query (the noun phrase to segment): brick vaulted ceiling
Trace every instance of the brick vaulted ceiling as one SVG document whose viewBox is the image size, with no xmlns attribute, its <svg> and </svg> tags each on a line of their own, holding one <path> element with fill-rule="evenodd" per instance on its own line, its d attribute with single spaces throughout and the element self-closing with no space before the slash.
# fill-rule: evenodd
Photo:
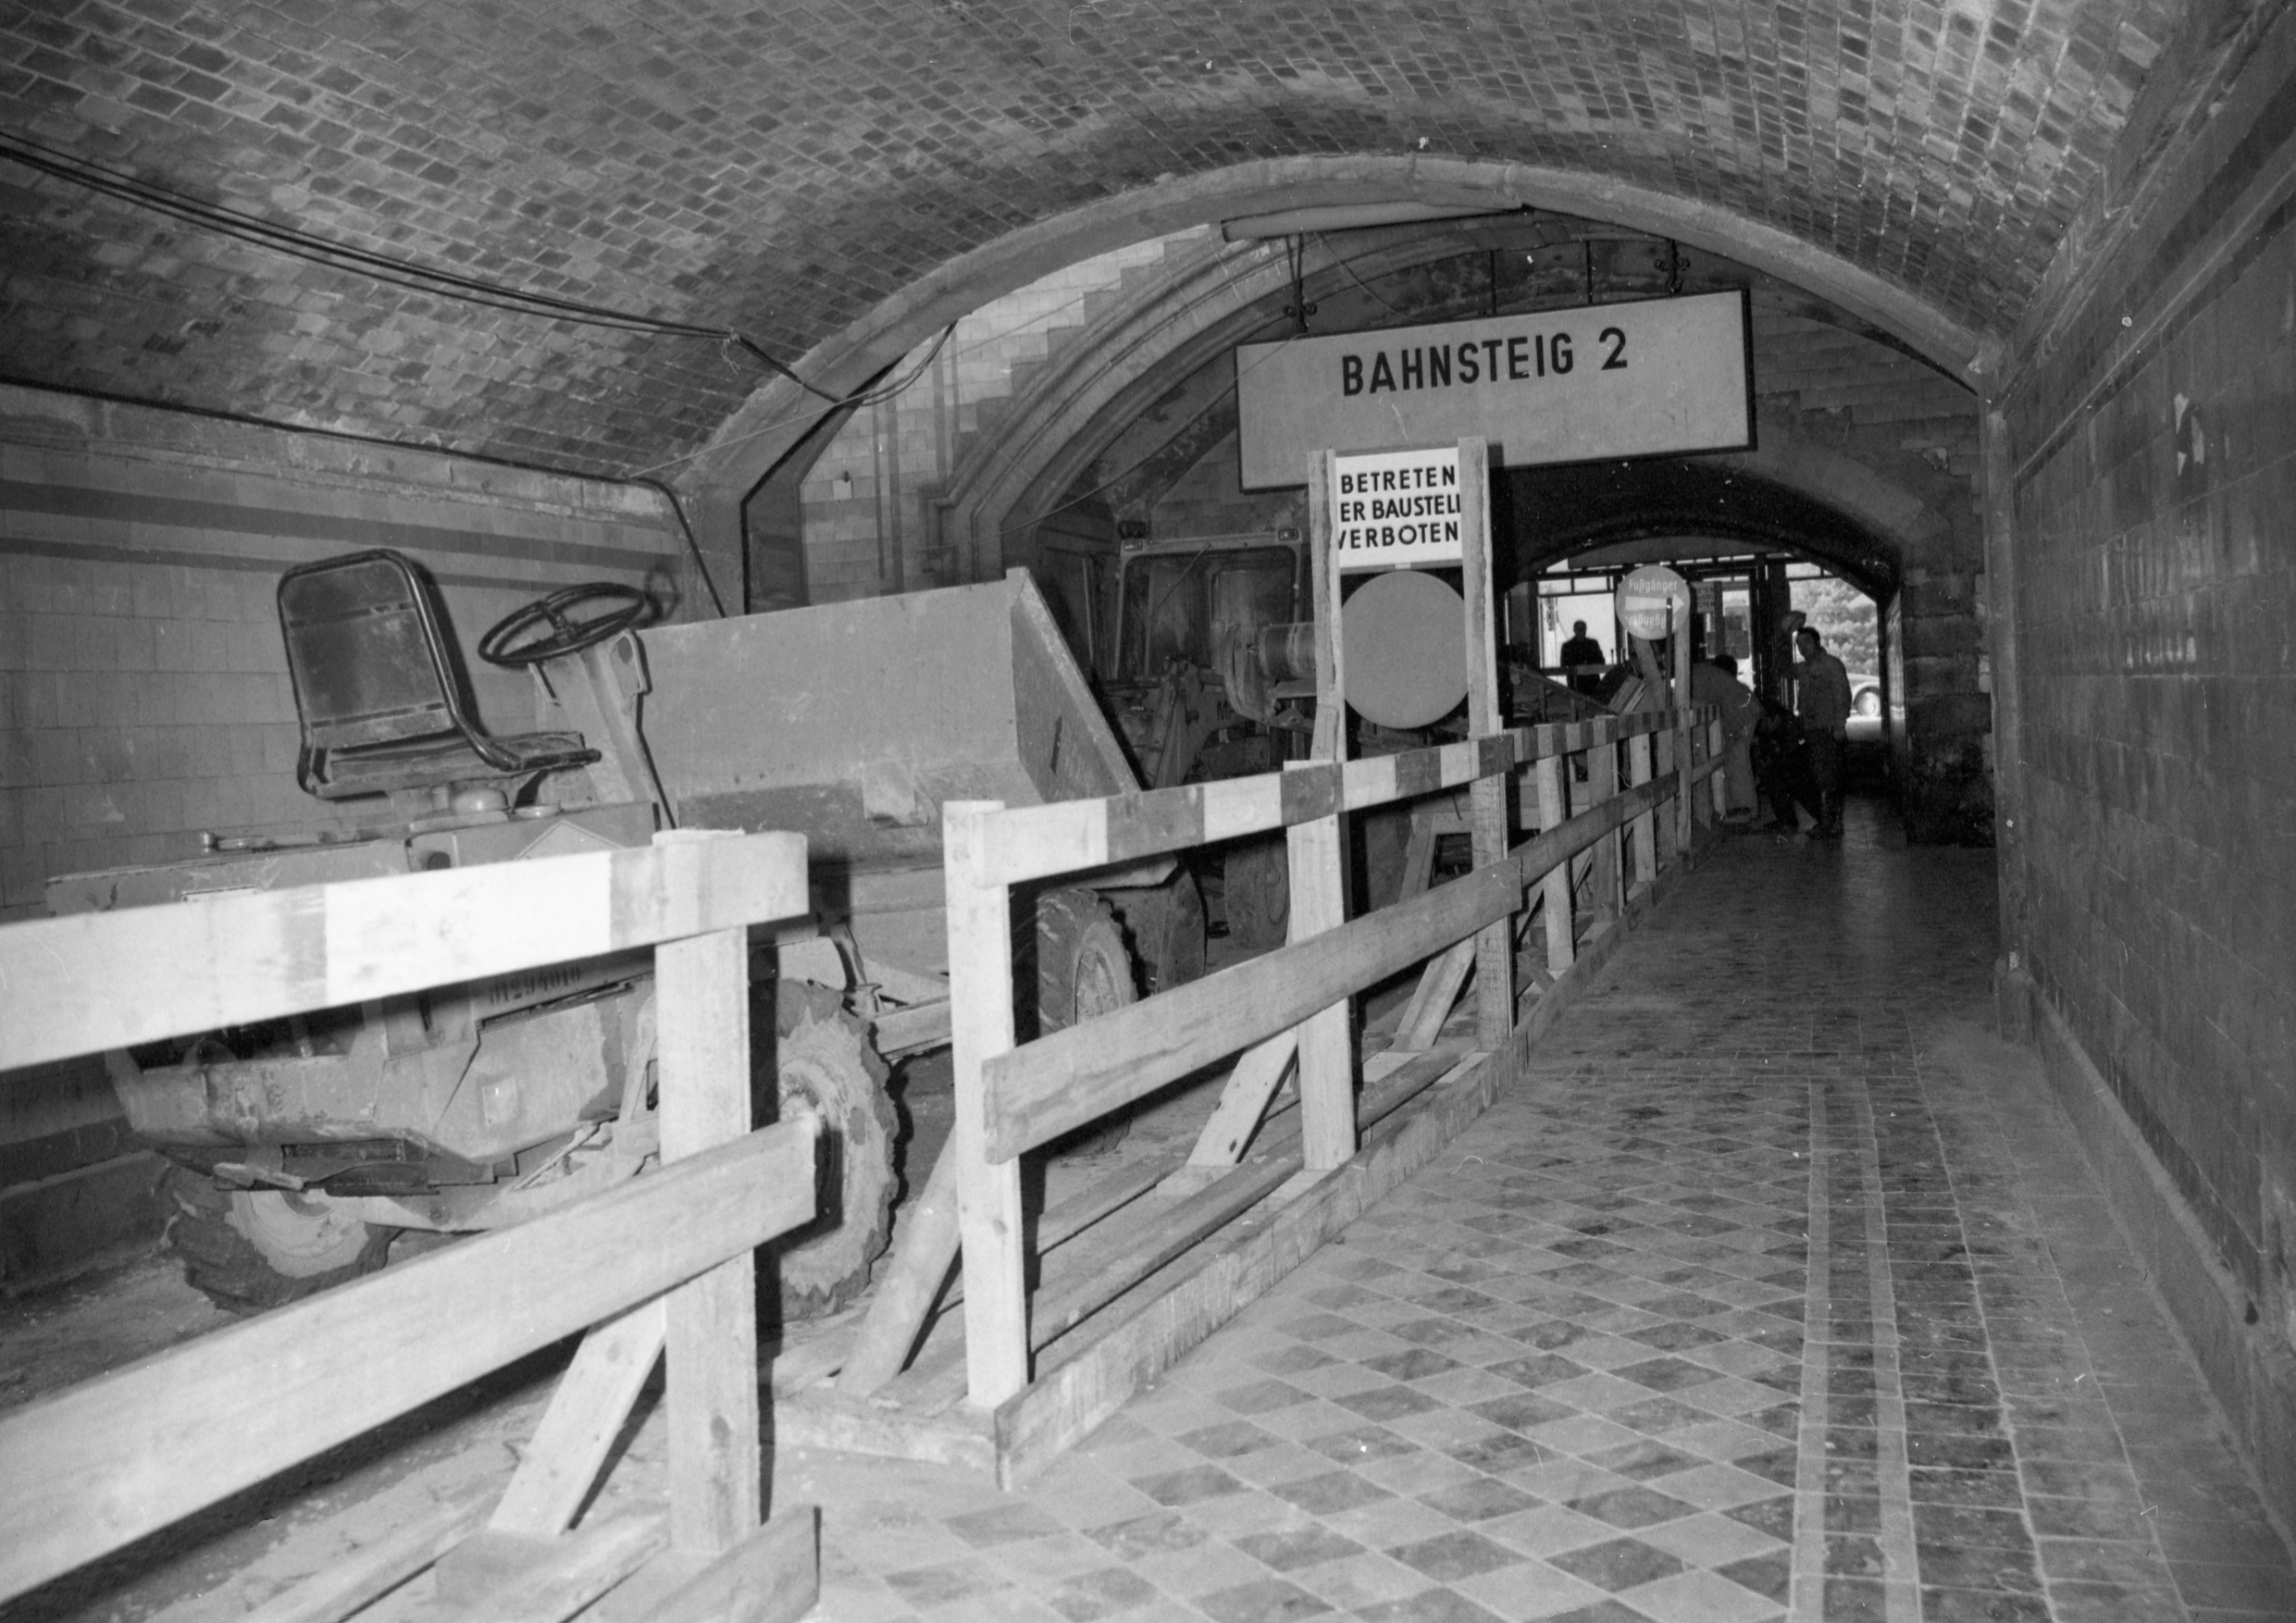
<svg viewBox="0 0 2296 1623">
<path fill-rule="evenodd" d="M 1251 0 L 0 0 L 0 136 L 51 167 L 0 160 L 0 377 L 615 475 L 648 470 L 702 445 L 769 374 L 729 341 L 574 325 L 291 256 L 57 174 L 88 165 L 195 203 L 485 283 L 740 334 L 792 365 L 876 305 L 972 251 L 1069 211 L 1258 159 L 1377 154 L 1527 165 L 1622 181 L 1764 226 L 1878 278 L 1978 334 L 2004 335 L 2029 301 L 2182 8 L 2167 0 L 1357 0 L 1345 6 Z"/>
</svg>

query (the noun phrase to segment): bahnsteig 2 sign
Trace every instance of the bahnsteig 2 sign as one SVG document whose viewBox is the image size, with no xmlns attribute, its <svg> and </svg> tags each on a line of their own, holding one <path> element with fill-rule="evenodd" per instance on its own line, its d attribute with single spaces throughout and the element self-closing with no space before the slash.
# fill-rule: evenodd
<svg viewBox="0 0 2296 1623">
<path fill-rule="evenodd" d="M 1242 345 L 1236 351 L 1242 485 L 1248 489 L 1300 485 L 1320 450 L 1351 452 L 1448 443 L 1477 434 L 1491 441 L 1496 461 L 1516 466 L 1753 448 L 1754 429 L 1748 305 L 1743 290 L 1710 294 L 1566 308 L 1470 321 Z"/>
</svg>

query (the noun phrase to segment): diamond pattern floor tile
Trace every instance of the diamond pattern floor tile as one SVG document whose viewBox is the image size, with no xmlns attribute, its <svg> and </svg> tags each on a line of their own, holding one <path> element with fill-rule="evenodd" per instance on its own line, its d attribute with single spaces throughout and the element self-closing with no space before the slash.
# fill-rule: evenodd
<svg viewBox="0 0 2296 1623">
<path fill-rule="evenodd" d="M 972 1617 L 1256 1623 L 1338 1616 L 1375 1623 L 1764 1623 L 1794 1618 L 2188 1622 L 2288 1615 L 2296 1572 L 2113 1232 L 2110 1217 L 2029 1059 L 1989 1035 L 1992 867 L 1986 853 L 1889 849 L 1855 836 L 1835 847 L 1725 841 L 1533 1049 L 1523 1079 L 1454 1145 L 1028 1488 L 1011 1496 L 935 1469 L 806 1455 L 777 1462 L 776 1495 L 825 1505 L 824 1618 L 832 1623 L 965 1623 Z"/>
</svg>

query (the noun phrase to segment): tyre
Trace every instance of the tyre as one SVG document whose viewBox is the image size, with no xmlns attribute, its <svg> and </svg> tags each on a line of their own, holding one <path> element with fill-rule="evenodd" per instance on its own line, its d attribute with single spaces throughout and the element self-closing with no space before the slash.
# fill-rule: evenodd
<svg viewBox="0 0 2296 1623">
<path fill-rule="evenodd" d="M 1036 963 L 1038 1035 L 1048 1035 L 1136 1001 L 1138 993 L 1132 958 L 1111 906 L 1097 894 L 1080 888 L 1046 892 L 1037 901 Z"/>
<path fill-rule="evenodd" d="M 1078 888 L 1049 891 L 1039 898 L 1034 950 L 1037 988 L 1036 1035 L 1045 1035 L 1137 1001 L 1139 996 L 1132 958 L 1110 902 L 1094 893 Z M 1100 1157 L 1116 1151 L 1130 1129 L 1122 1113 L 1098 1119 L 1057 1145 L 1057 1150 L 1074 1157 Z"/>
<path fill-rule="evenodd" d="M 887 1067 L 870 1045 L 864 1026 L 844 1010 L 838 993 L 795 980 L 776 983 L 774 998 L 776 1120 L 799 1104 L 816 1112 L 824 1122 L 817 1160 L 817 1215 L 813 1221 L 772 1243 L 783 1324 L 837 1312 L 855 1297 L 868 1282 L 873 1263 L 887 1245 L 895 1181 L 893 1148 L 898 1124 L 887 1087 Z"/>
<path fill-rule="evenodd" d="M 1147 994 L 1160 993 L 1201 977 L 1206 968 L 1207 943 L 1204 902 L 1193 875 L 1183 870 L 1164 885 L 1104 892 L 1144 970 Z"/>
<path fill-rule="evenodd" d="M 178 1166 L 170 1170 L 164 1187 L 174 1209 L 165 1231 L 166 1243 L 181 1261 L 187 1282 L 226 1310 L 245 1315 L 300 1299 L 382 1268 L 394 1230 L 369 1224 L 341 1210 L 324 1198 L 275 1190 L 244 1191 L 227 1188 L 200 1173 Z"/>
<path fill-rule="evenodd" d="M 1882 701 L 1879 689 L 1868 688 L 1857 693 L 1855 702 L 1855 711 L 1857 715 L 1868 718 L 1878 717 L 1882 713 Z"/>
<path fill-rule="evenodd" d="M 1288 849 L 1284 837 L 1254 839 L 1230 848 L 1224 859 L 1224 910 L 1230 938 L 1238 945 L 1251 949 L 1283 946 L 1288 931 Z"/>
</svg>

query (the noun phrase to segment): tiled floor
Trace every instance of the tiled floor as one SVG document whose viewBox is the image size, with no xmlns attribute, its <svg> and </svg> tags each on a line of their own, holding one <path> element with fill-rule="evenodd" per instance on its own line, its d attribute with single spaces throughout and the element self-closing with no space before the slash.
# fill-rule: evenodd
<svg viewBox="0 0 2296 1623">
<path fill-rule="evenodd" d="M 1734 1623 L 1762 1619 L 2212 1619 L 2296 1617 L 2296 1576 L 2184 1355 L 2160 1320 L 2029 1059 L 1988 1034 L 1992 868 L 1986 853 L 1881 849 L 1869 819 L 1843 847 L 1733 839 L 1632 941 L 1605 982 L 1541 1046 L 1530 1079 L 1424 1171 L 1020 1495 L 934 1470 L 796 1454 L 778 1462 L 776 1493 L 825 1505 L 825 1619 L 1259 1622 L 1340 1614 L 1384 1623 L 1561 1617 L 1586 1623 Z"/>
</svg>

